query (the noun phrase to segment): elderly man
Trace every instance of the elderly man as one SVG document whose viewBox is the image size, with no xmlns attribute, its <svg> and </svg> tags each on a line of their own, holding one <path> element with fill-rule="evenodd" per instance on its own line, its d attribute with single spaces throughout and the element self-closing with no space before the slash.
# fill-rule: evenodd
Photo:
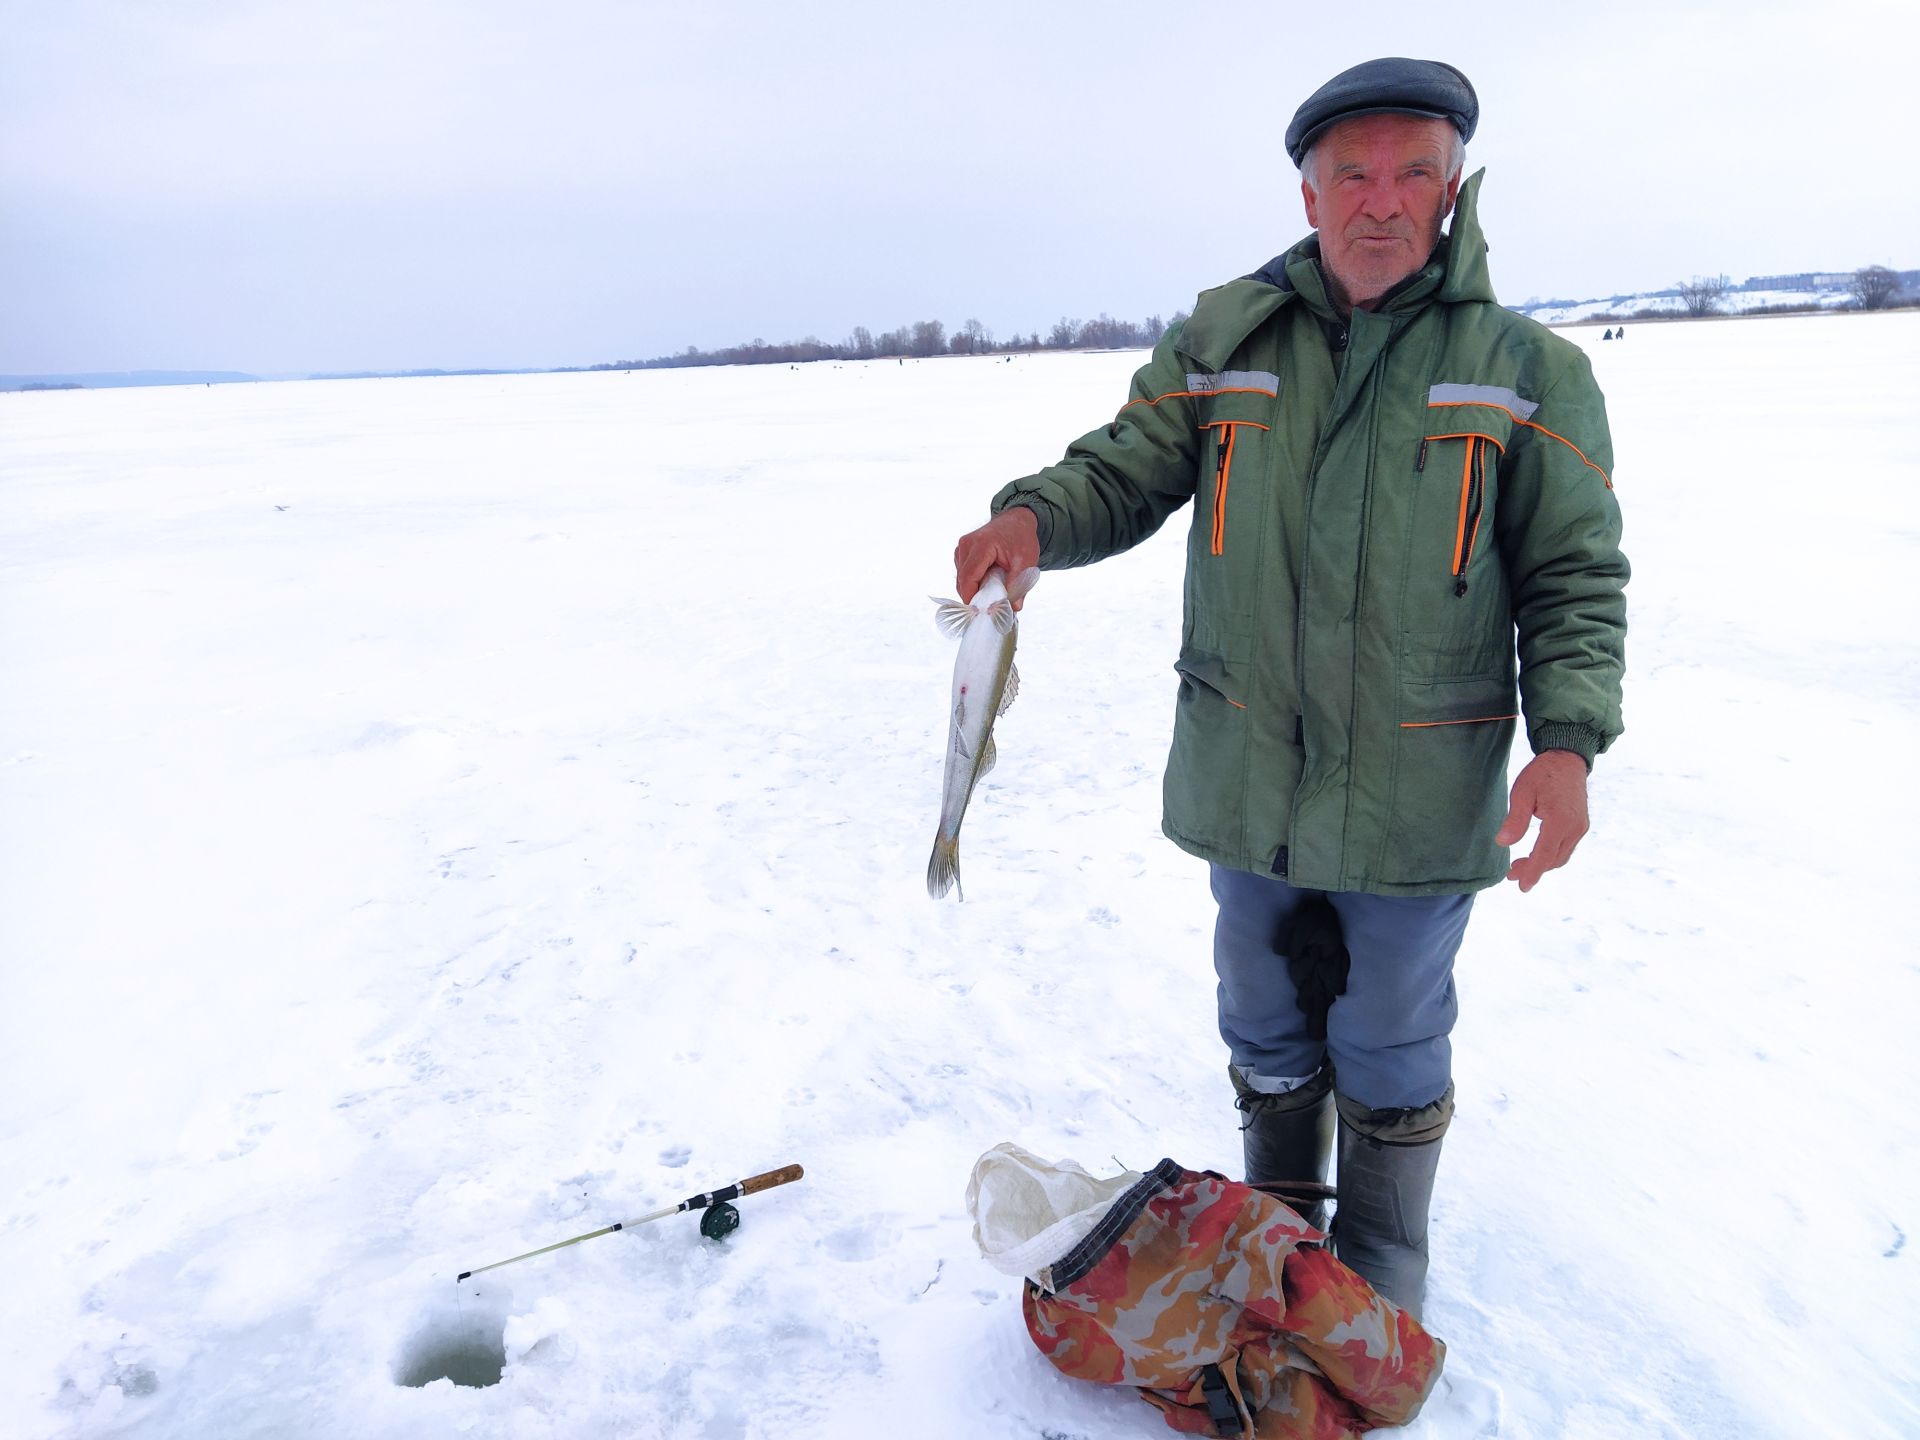
<svg viewBox="0 0 1920 1440">
<path fill-rule="evenodd" d="M 1338 75 L 1301 105 L 1285 136 L 1314 233 L 1255 273 L 1201 294 L 1189 319 L 1163 337 L 1113 421 L 1072 443 L 1062 461 L 1001 490 L 990 522 L 958 543 L 958 592 L 970 597 L 988 570 L 1083 566 L 1141 542 L 1191 499 L 1176 721 L 1165 785 L 1164 832 L 1211 865 L 1220 1030 L 1229 1048 L 1249 1180 L 1325 1180 L 1338 1126 L 1337 1252 L 1391 1298 L 1419 1313 L 1427 1268 L 1427 1213 L 1443 1135 L 1454 1111 L 1449 1034 L 1457 1014 L 1452 972 L 1475 892 L 1509 878 L 1524 892 L 1568 859 L 1586 829 L 1586 781 L 1594 758 L 1620 733 L 1626 581 L 1603 401 L 1580 349 L 1496 304 L 1474 205 L 1481 175 L 1460 179 L 1479 104 L 1465 76 L 1446 64 L 1395 58 L 1370 61 Z M 1521 716 L 1533 755 L 1507 791 L 1507 757 Z M 1508 855 L 1537 819 L 1539 835 L 1524 859 Z"/>
</svg>

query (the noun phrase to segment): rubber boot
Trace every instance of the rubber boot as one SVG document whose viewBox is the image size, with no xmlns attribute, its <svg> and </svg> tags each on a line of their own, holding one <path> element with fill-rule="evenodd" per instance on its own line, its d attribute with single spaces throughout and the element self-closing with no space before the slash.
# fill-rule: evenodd
<svg viewBox="0 0 1920 1440">
<path fill-rule="evenodd" d="M 1339 1120 L 1338 1201 L 1332 1236 L 1336 1256 L 1370 1283 L 1376 1291 L 1419 1319 L 1422 1314 L 1428 1262 L 1428 1215 L 1443 1137 L 1453 1115 L 1453 1089 L 1451 1084 L 1440 1099 L 1427 1106 L 1409 1109 L 1370 1110 L 1342 1095 L 1337 1097 Z"/>
<path fill-rule="evenodd" d="M 1302 1086 L 1278 1095 L 1254 1089 L 1237 1066 L 1229 1066 L 1236 1094 L 1236 1107 L 1245 1115 L 1242 1125 L 1245 1178 L 1248 1183 L 1291 1181 L 1326 1182 L 1334 1143 L 1334 1111 L 1331 1072 L 1324 1067 Z M 1326 1202 L 1320 1201 L 1296 1209 L 1315 1230 L 1326 1230 Z"/>
</svg>

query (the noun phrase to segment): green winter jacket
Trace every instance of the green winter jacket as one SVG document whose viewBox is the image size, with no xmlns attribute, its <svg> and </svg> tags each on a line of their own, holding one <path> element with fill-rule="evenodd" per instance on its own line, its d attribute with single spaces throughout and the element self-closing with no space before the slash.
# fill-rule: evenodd
<svg viewBox="0 0 1920 1440">
<path fill-rule="evenodd" d="M 1507 808 L 1506 768 L 1516 721 L 1523 713 L 1533 750 L 1569 749 L 1591 762 L 1621 731 L 1626 578 L 1604 402 L 1582 351 L 1495 301 L 1474 206 L 1483 171 L 1460 187 L 1451 230 L 1427 265 L 1379 303 L 1342 323 L 1328 301 L 1312 236 L 1257 274 L 1202 293 L 1189 320 L 1161 340 L 1113 422 L 1073 443 L 1061 462 L 1004 488 L 992 506 L 1027 505 L 1037 514 L 1044 569 L 1085 565 L 1138 544 L 1193 499 L 1176 712 L 1164 797 L 1164 831 L 1189 853 L 1232 867 L 1278 874 L 1305 888 L 1409 894 L 1467 892 L 1499 882 L 1509 857 L 1493 838 Z"/>
</svg>

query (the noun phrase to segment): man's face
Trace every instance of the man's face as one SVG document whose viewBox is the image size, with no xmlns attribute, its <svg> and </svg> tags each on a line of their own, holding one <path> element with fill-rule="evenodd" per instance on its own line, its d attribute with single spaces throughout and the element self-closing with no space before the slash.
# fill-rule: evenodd
<svg viewBox="0 0 1920 1440">
<path fill-rule="evenodd" d="M 1356 117 L 1333 126 L 1317 143 L 1301 180 L 1307 218 L 1319 234 L 1323 266 L 1333 282 L 1336 299 L 1364 309 L 1423 266 L 1439 238 L 1441 222 L 1452 207 L 1460 180 L 1446 173 L 1453 146 L 1449 121 L 1397 114 Z"/>
</svg>

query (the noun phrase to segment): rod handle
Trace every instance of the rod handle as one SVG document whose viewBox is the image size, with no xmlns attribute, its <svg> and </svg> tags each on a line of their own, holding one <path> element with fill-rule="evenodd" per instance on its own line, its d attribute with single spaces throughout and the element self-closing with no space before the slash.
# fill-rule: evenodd
<svg viewBox="0 0 1920 1440">
<path fill-rule="evenodd" d="M 792 1164 L 739 1181 L 739 1192 L 743 1195 L 748 1195 L 789 1183 L 800 1180 L 805 1172 L 800 1164 Z"/>
</svg>

